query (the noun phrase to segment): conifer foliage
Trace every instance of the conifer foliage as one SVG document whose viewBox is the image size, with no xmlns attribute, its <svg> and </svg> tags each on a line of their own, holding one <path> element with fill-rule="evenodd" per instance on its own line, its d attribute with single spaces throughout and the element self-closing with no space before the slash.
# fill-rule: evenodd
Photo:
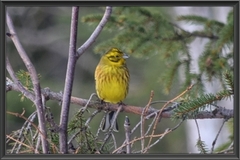
<svg viewBox="0 0 240 160">
<path fill-rule="evenodd" d="M 170 17 L 164 13 L 162 7 L 115 7 L 111 16 L 105 28 L 111 34 L 111 38 L 96 45 L 95 50 L 96 53 L 102 53 L 110 46 L 116 46 L 121 48 L 126 52 L 137 58 L 147 58 L 150 56 L 158 56 L 164 61 L 167 66 L 164 71 L 163 77 L 161 77 L 161 83 L 165 88 L 165 93 L 169 93 L 176 74 L 180 67 L 185 68 L 184 77 L 186 78 L 184 83 L 181 88 L 184 89 L 194 81 L 197 85 L 198 90 L 196 90 L 198 93 L 203 91 L 203 84 L 205 80 L 201 79 L 206 75 L 208 81 L 212 81 L 214 77 L 221 81 L 222 87 L 225 88 L 223 71 L 233 72 L 233 10 L 228 13 L 226 24 L 221 22 L 204 17 L 193 15 L 178 16 L 176 21 L 182 21 L 191 24 L 202 26 L 202 29 L 190 32 L 176 25 Z M 192 57 L 188 47 L 196 38 L 204 38 L 209 40 L 205 45 L 204 49 L 200 56 L 198 61 L 199 73 L 192 73 L 190 65 Z M 102 15 L 89 15 L 82 18 L 82 21 L 92 25 L 97 24 Z"/>
<path fill-rule="evenodd" d="M 158 72 L 164 72 L 160 78 L 161 85 L 164 85 L 164 93 L 169 94 L 177 78 L 177 73 L 184 77 L 184 81 L 181 85 L 182 91 L 192 84 L 195 84 L 191 90 L 181 101 L 180 105 L 174 110 L 173 119 L 184 118 L 182 119 L 194 118 L 199 112 L 210 108 L 213 113 L 217 107 L 216 102 L 224 99 L 233 98 L 234 93 L 233 72 L 233 39 L 234 35 L 233 20 L 233 9 L 228 14 L 226 23 L 220 22 L 216 20 L 196 15 L 177 15 L 176 19 L 171 18 L 163 12 L 162 8 L 158 7 L 115 7 L 107 25 L 106 29 L 112 37 L 103 42 L 96 45 L 95 50 L 96 53 L 101 53 L 110 46 L 118 46 L 136 58 L 147 58 L 150 56 L 160 57 L 160 61 L 165 63 L 166 67 Z M 191 68 L 192 56 L 196 53 L 191 53 L 188 46 L 197 38 L 203 39 L 207 40 L 203 50 L 198 59 L 198 65 L 199 71 L 193 73 Z M 216 81 L 220 83 L 222 90 L 216 93 L 205 93 L 205 82 L 213 82 Z M 192 25 L 198 25 L 201 29 L 193 31 L 188 31 L 180 27 L 176 24 L 177 20 Z M 82 18 L 82 21 L 88 24 L 96 24 L 99 20 L 100 16 L 96 15 L 89 15 Z M 203 141 L 199 138 L 196 145 L 203 154 L 209 152 Z M 181 67 L 185 72 L 179 72 Z M 230 118 L 227 116 L 226 121 Z"/>
</svg>

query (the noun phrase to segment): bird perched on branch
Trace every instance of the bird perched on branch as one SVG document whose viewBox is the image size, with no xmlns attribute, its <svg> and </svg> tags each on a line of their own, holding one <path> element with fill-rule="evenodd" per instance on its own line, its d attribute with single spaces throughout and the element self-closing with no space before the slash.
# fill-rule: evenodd
<svg viewBox="0 0 240 160">
<path fill-rule="evenodd" d="M 123 104 L 122 102 L 125 98 L 128 92 L 130 75 L 129 76 L 129 71 L 126 65 L 126 58 L 128 58 L 128 55 L 116 48 L 111 48 L 109 51 L 102 56 L 99 63 L 96 68 L 95 72 L 95 76 L 96 90 L 98 96 L 102 101 L 120 105 Z M 113 116 L 114 116 L 115 111 L 111 111 L 106 115 L 105 122 L 102 129 L 103 131 L 107 131 L 111 125 Z M 117 120 L 116 122 L 113 129 L 114 131 L 118 131 L 118 129 Z"/>
</svg>

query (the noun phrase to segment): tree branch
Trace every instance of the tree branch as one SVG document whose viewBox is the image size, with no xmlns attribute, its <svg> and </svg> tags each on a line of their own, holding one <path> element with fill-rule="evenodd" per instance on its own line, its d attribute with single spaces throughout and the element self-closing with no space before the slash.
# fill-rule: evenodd
<svg viewBox="0 0 240 160">
<path fill-rule="evenodd" d="M 176 24 L 171 22 L 169 22 L 170 24 L 184 32 L 188 34 L 190 36 L 188 37 L 194 36 L 195 37 L 206 38 L 215 40 L 219 39 L 219 37 L 215 35 L 211 34 L 207 34 L 199 32 L 190 32 L 185 30 Z"/>
<path fill-rule="evenodd" d="M 88 49 L 98 36 L 107 22 L 112 12 L 112 7 L 108 6 L 107 6 L 103 17 L 102 18 L 100 22 L 94 31 L 85 43 L 79 48 L 78 47 L 77 53 L 79 58 L 83 53 L 84 53 L 86 49 Z"/>
<path fill-rule="evenodd" d="M 32 101 L 33 102 L 35 98 L 34 94 L 33 94 L 23 87 L 23 86 L 16 76 L 14 71 L 9 61 L 8 56 L 6 56 L 6 64 L 7 70 L 9 74 L 14 82 L 13 82 L 8 79 L 6 79 L 7 83 L 6 84 L 6 91 L 13 89 L 10 87 L 16 88 L 14 89 L 12 90 L 16 90 L 16 89 L 20 92 L 26 97 Z"/>
<path fill-rule="evenodd" d="M 218 107 L 212 111 L 201 111 L 195 116 L 197 117 L 187 117 L 190 119 L 217 119 L 230 118 L 234 118 L 234 114 L 232 109 L 227 109 L 223 107 Z M 96 109 L 101 109 L 107 111 L 117 111 L 119 105 L 117 104 L 109 104 L 108 107 L 107 107 L 99 102 L 91 101 L 88 105 L 88 107 Z M 121 112 L 131 113 L 134 114 L 138 115 L 142 115 L 144 110 L 144 107 L 131 105 L 123 105 Z M 51 91 L 49 88 L 44 88 L 46 89 L 42 89 L 42 93 L 46 98 L 46 100 L 50 99 L 51 100 L 56 100 L 60 102 L 62 101 L 62 94 Z M 175 103 L 173 106 L 168 107 L 162 111 L 161 116 L 163 118 L 171 118 L 171 117 L 174 113 L 174 109 L 178 107 Z M 85 106 L 88 102 L 88 99 L 84 99 L 71 96 L 71 103 L 74 104 L 81 106 Z M 159 110 L 152 107 L 150 107 L 143 115 L 149 118 L 153 118 L 154 117 L 153 112 L 157 113 L 160 111 Z M 14 83 L 9 83 L 6 87 L 6 92 L 13 90 L 18 91 L 20 91 L 16 84 Z M 158 107 L 157 107 L 155 108 L 160 108 Z"/>
<path fill-rule="evenodd" d="M 61 117 L 60 122 L 60 130 L 59 134 L 60 140 L 60 152 L 63 153 L 67 153 L 67 130 L 68 118 L 70 101 L 73 83 L 75 66 L 78 58 L 82 55 L 85 51 L 95 40 L 100 33 L 104 26 L 107 22 L 112 10 L 111 7 L 106 7 L 106 10 L 104 15 L 102 19 L 97 27 L 87 41 L 76 51 L 76 43 L 77 33 L 78 19 L 78 15 L 79 7 L 73 7 L 72 10 L 72 14 L 70 40 L 69 55 L 67 71 L 66 75 L 64 93 L 62 103 Z"/>
<path fill-rule="evenodd" d="M 70 35 L 69 54 L 65 83 L 64 91 L 63 95 L 61 112 L 60 119 L 60 127 L 59 136 L 60 152 L 64 154 L 65 154 L 68 152 L 67 141 L 68 136 L 67 135 L 68 117 L 69 113 L 69 108 L 71 95 L 74 77 L 74 73 L 77 60 L 76 53 L 76 43 L 77 35 L 78 21 L 79 7 L 72 7 L 71 26 Z"/>
<path fill-rule="evenodd" d="M 131 145 L 129 143 L 131 139 L 130 138 L 131 132 L 130 125 L 130 121 L 128 117 L 126 115 L 124 125 L 125 132 L 126 142 L 128 145 L 126 147 L 126 153 L 129 154 L 131 153 Z"/>
<path fill-rule="evenodd" d="M 35 96 L 33 101 L 37 109 L 39 126 L 42 133 L 41 138 L 43 153 L 48 153 L 48 144 L 46 139 L 44 138 L 47 137 L 47 136 L 44 114 L 45 116 L 41 98 L 41 92 L 40 85 L 37 73 L 34 66 L 31 62 L 29 58 L 21 44 L 15 31 L 11 18 L 7 11 L 6 16 L 7 23 L 10 33 L 7 34 L 12 40 L 20 56 L 29 72 L 33 85 Z"/>
</svg>

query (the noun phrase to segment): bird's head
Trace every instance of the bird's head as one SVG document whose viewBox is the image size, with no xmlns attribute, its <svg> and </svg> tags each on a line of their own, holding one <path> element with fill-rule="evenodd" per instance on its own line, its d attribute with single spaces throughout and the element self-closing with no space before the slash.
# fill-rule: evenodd
<svg viewBox="0 0 240 160">
<path fill-rule="evenodd" d="M 106 54 L 102 56 L 101 61 L 104 63 L 110 63 L 111 65 L 115 65 L 119 66 L 124 65 L 126 64 L 126 60 L 129 56 L 118 49 L 116 48 L 111 48 Z"/>
</svg>

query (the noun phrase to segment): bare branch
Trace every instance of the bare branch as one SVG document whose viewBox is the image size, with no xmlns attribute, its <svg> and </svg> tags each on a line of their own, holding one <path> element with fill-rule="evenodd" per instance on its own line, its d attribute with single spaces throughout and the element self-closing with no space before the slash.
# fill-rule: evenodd
<svg viewBox="0 0 240 160">
<path fill-rule="evenodd" d="M 116 150 L 117 147 L 117 144 L 116 139 L 113 133 L 111 133 L 112 138 L 114 146 L 113 144 L 113 146 Z"/>
<path fill-rule="evenodd" d="M 183 122 L 183 120 L 181 120 L 176 126 L 171 129 L 168 128 L 166 129 L 162 136 L 163 137 L 160 137 L 153 143 L 147 147 L 145 149 L 144 153 L 145 153 L 152 147 L 158 143 L 159 143 L 159 141 L 163 139 L 166 134 L 164 134 L 165 133 L 168 132 L 166 133 L 171 133 L 168 131 L 172 131 L 171 132 L 175 130 L 179 127 L 180 127 Z M 144 151 L 140 150 L 142 151 L 138 151 L 142 153 Z M 139 152 L 134 152 L 137 153 Z"/>
<path fill-rule="evenodd" d="M 126 142 L 128 145 L 126 147 L 126 153 L 129 154 L 131 153 L 131 145 L 129 143 L 131 139 L 130 138 L 131 132 L 130 125 L 130 121 L 128 117 L 126 116 L 125 120 L 124 125 L 125 132 Z"/>
<path fill-rule="evenodd" d="M 197 143 L 198 151 L 199 149 L 201 153 L 206 153 L 206 149 L 204 147 L 205 144 L 203 142 L 201 138 L 200 130 L 197 120 L 196 119 L 194 120 L 197 128 L 198 134 L 198 139 Z"/>
<path fill-rule="evenodd" d="M 141 136 L 144 136 L 145 134 L 144 125 L 145 127 L 145 119 L 144 114 L 145 116 L 146 112 L 149 108 L 151 104 L 154 94 L 154 93 L 152 90 L 151 93 L 150 98 L 148 103 L 143 111 L 142 115 L 141 116 L 141 130 L 140 128 L 141 132 Z M 143 151 L 145 143 L 145 139 L 142 139 L 141 142 L 142 151 Z"/>
<path fill-rule="evenodd" d="M 59 133 L 60 139 L 60 151 L 63 153 L 67 153 L 67 126 L 69 109 L 71 94 L 73 82 L 75 65 L 77 60 L 85 51 L 95 40 L 100 33 L 104 26 L 107 22 L 112 10 L 111 7 L 106 7 L 106 10 L 104 15 L 102 19 L 97 27 L 89 38 L 77 51 L 75 54 L 76 50 L 76 44 L 78 17 L 78 13 L 79 7 L 73 7 L 72 12 L 71 28 L 70 39 L 69 55 L 67 71 L 65 83 L 64 93 L 63 97 L 60 124 L 60 128 L 61 128 Z"/>
<path fill-rule="evenodd" d="M 19 143 L 18 148 L 17 148 L 15 153 L 18 154 L 20 149 L 21 149 L 22 144 L 24 140 L 24 138 L 23 134 L 25 134 L 25 132 L 23 131 L 29 132 L 31 129 L 31 122 L 32 124 L 36 116 L 36 111 L 34 112 L 28 117 L 28 121 L 25 121 L 25 122 L 19 132 L 17 136 L 17 140 L 21 141 L 21 143 Z M 16 147 L 18 143 L 15 143 L 12 149 L 11 150 L 10 154 L 11 152 L 11 154 L 14 153 Z"/>
<path fill-rule="evenodd" d="M 34 67 L 25 51 L 20 42 L 14 28 L 11 18 L 7 11 L 6 17 L 7 23 L 10 33 L 8 34 L 12 40 L 20 56 L 29 72 L 33 85 L 35 96 L 34 101 L 33 101 L 37 109 L 39 126 L 42 133 L 41 137 L 43 153 L 48 153 L 49 147 L 48 149 L 48 144 L 45 138 L 47 134 L 46 130 L 45 125 L 44 111 L 41 98 L 41 92 L 40 85 L 37 73 Z"/>
<path fill-rule="evenodd" d="M 188 119 L 217 119 L 230 118 L 234 118 L 234 114 L 232 109 L 227 109 L 223 107 L 219 106 L 212 111 L 201 111 L 194 117 L 188 117 Z M 94 101 L 89 101 L 88 99 L 84 99 L 71 96 L 71 103 L 74 104 L 81 106 L 85 106 L 89 102 L 88 107 L 108 111 L 117 111 L 119 106 L 118 104 L 109 104 L 107 108 L 106 106 L 98 102 Z M 121 112 L 122 111 L 123 112 L 130 113 L 138 115 L 142 115 L 144 108 L 144 107 L 139 106 L 127 105 L 123 105 Z M 43 95 L 47 98 L 46 99 L 56 100 L 60 102 L 62 101 L 62 94 L 51 91 L 49 88 L 46 88 L 41 90 Z M 162 111 L 161 116 L 163 118 L 171 118 L 174 112 L 174 109 L 178 106 L 175 104 L 172 106 L 168 107 Z M 159 110 L 152 107 L 150 107 L 146 112 L 144 115 L 147 119 L 156 117 L 156 115 L 155 114 L 159 112 Z M 20 91 L 16 84 L 14 83 L 9 83 L 8 91 L 9 91 L 13 90 L 21 92 Z M 160 107 L 155 107 L 158 108 Z"/>
<path fill-rule="evenodd" d="M 8 135 L 6 135 L 6 137 L 24 146 L 28 148 L 32 151 L 34 151 L 34 148 L 32 146 L 26 145 L 26 144 L 19 141 L 20 140 L 15 139 L 12 137 Z"/>
<path fill-rule="evenodd" d="M 152 138 L 150 137 L 155 138 L 157 138 L 165 136 L 165 135 L 170 133 L 171 132 L 173 131 L 169 129 L 166 129 L 164 133 L 153 135 L 148 135 L 143 137 L 139 137 L 133 140 L 128 143 L 125 143 L 111 153 L 115 154 L 113 153 L 115 153 L 124 147 L 130 144 L 132 144 L 136 142 L 137 141 L 139 141 L 144 138 Z"/>
<path fill-rule="evenodd" d="M 86 126 L 84 127 L 89 127 L 89 124 L 94 117 L 101 111 L 99 110 L 95 110 L 91 115 L 86 121 L 84 125 Z"/>
<path fill-rule="evenodd" d="M 191 85 L 184 91 L 176 97 L 169 101 L 163 106 L 159 112 L 156 120 L 152 131 L 152 134 L 153 136 L 157 127 L 157 125 L 159 122 L 160 118 L 162 118 L 162 113 L 163 111 L 168 105 L 169 104 L 173 102 L 183 95 L 190 90 L 193 86 L 193 84 Z M 149 146 L 152 140 L 152 137 L 150 137 L 150 139 L 148 145 Z"/>
<path fill-rule="evenodd" d="M 69 54 L 67 69 L 67 71 L 65 81 L 65 85 L 64 90 L 62 104 L 60 119 L 60 126 L 59 137 L 60 151 L 62 154 L 66 154 L 68 152 L 67 141 L 67 128 L 68 122 L 69 108 L 71 95 L 74 77 L 74 73 L 75 67 L 77 61 L 76 54 L 76 43 L 77 35 L 78 19 L 79 7 L 74 7 L 73 6 L 72 11 L 71 27 L 70 34 Z"/>
<path fill-rule="evenodd" d="M 40 134 L 38 134 L 37 141 L 35 147 L 35 152 L 34 150 L 35 154 L 39 154 L 39 149 L 38 149 L 40 145 L 41 138 Z"/>
<path fill-rule="evenodd" d="M 79 58 L 85 51 L 87 50 L 96 39 L 100 33 L 107 22 L 112 12 L 112 7 L 108 6 L 107 6 L 103 17 L 102 18 L 100 22 L 94 31 L 85 43 L 79 48 L 78 47 L 77 53 Z"/>
<path fill-rule="evenodd" d="M 213 153 L 216 142 L 222 130 L 225 123 L 225 121 L 226 123 L 228 119 L 224 119 L 221 126 L 220 127 L 220 128 L 213 142 L 212 143 L 211 153 Z"/>
</svg>

